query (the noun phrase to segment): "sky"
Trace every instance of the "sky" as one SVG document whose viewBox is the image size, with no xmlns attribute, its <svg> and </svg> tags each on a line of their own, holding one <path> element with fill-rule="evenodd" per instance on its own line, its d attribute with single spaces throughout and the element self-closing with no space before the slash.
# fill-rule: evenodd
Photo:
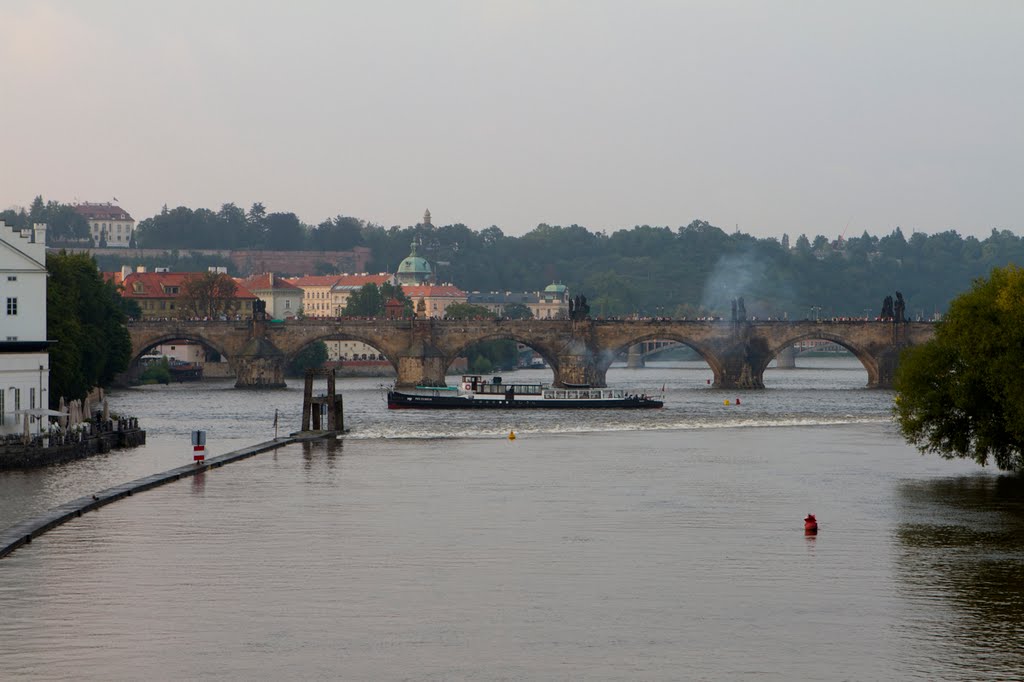
<svg viewBox="0 0 1024 682">
<path fill-rule="evenodd" d="M 384 0 L 198 0 L 0 0 L 0 209 L 28 205 L 35 195 L 63 202 L 116 200 L 139 221 L 175 205 L 216 209 L 226 202 L 294 213 L 311 225 L 341 213 L 386 226 L 416 224 L 428 208 L 436 225 L 463 223 L 476 230 L 497 224 L 508 235 L 522 235 L 543 222 L 610 232 L 643 224 L 679 227 L 696 219 L 761 237 L 884 234 L 894 230 L 986 236 L 994 229 L 1024 230 L 1024 1 L 821 1 Z"/>
</svg>

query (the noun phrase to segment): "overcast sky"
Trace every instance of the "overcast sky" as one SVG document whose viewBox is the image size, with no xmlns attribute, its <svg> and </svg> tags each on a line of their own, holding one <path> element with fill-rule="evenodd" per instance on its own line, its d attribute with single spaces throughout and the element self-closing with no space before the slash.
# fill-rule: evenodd
<svg viewBox="0 0 1024 682">
<path fill-rule="evenodd" d="M 209 207 L 262 201 L 270 211 L 293 211 L 310 224 L 343 213 L 387 226 L 415 224 L 429 207 L 437 224 L 463 223 L 477 230 L 494 224 L 519 236 L 542 222 L 610 231 L 639 224 L 681 226 L 696 218 L 759 236 L 886 234 L 899 224 L 906 234 L 948 230 L 985 237 L 993 229 L 1024 229 L 1024 1 L 829 2 L 623 1 L 279 1 L 1 0 L 0 5 L 0 208 L 27 205 L 36 194 L 64 202 L 113 200 L 141 220 L 167 206 Z"/>
</svg>

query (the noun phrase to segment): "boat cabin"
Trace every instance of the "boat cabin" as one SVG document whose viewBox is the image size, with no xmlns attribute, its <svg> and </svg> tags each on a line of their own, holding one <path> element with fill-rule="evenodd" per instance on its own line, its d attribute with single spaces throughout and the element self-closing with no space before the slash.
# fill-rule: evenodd
<svg viewBox="0 0 1024 682">
<path fill-rule="evenodd" d="M 502 377 L 492 377 L 489 381 L 480 375 L 462 375 L 461 386 L 464 390 L 479 394 L 492 394 L 507 395 L 513 393 L 517 395 L 541 395 L 544 388 L 543 384 L 502 384 Z"/>
</svg>

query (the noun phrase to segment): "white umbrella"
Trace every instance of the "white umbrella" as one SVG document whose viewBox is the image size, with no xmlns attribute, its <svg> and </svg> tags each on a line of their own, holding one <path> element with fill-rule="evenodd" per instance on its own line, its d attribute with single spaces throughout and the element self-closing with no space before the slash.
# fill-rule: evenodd
<svg viewBox="0 0 1024 682">
<path fill-rule="evenodd" d="M 58 418 L 58 423 L 62 429 L 66 429 L 68 424 L 68 413 L 69 411 L 63 396 L 61 396 L 59 402 L 58 411 L 64 413 L 61 417 Z"/>
</svg>

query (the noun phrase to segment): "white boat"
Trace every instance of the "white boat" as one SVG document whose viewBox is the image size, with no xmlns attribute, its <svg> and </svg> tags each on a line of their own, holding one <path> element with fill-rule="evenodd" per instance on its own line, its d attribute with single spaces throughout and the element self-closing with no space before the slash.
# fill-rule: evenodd
<svg viewBox="0 0 1024 682">
<path fill-rule="evenodd" d="M 664 403 L 644 394 L 631 393 L 620 388 L 598 388 L 585 385 L 572 385 L 557 387 L 536 383 L 503 383 L 501 377 L 486 379 L 481 375 L 463 375 L 457 387 L 436 387 L 418 386 L 414 389 L 401 391 L 391 389 L 387 395 L 388 408 L 393 409 L 504 409 L 542 408 L 553 409 L 605 408 L 662 408 Z"/>
</svg>

